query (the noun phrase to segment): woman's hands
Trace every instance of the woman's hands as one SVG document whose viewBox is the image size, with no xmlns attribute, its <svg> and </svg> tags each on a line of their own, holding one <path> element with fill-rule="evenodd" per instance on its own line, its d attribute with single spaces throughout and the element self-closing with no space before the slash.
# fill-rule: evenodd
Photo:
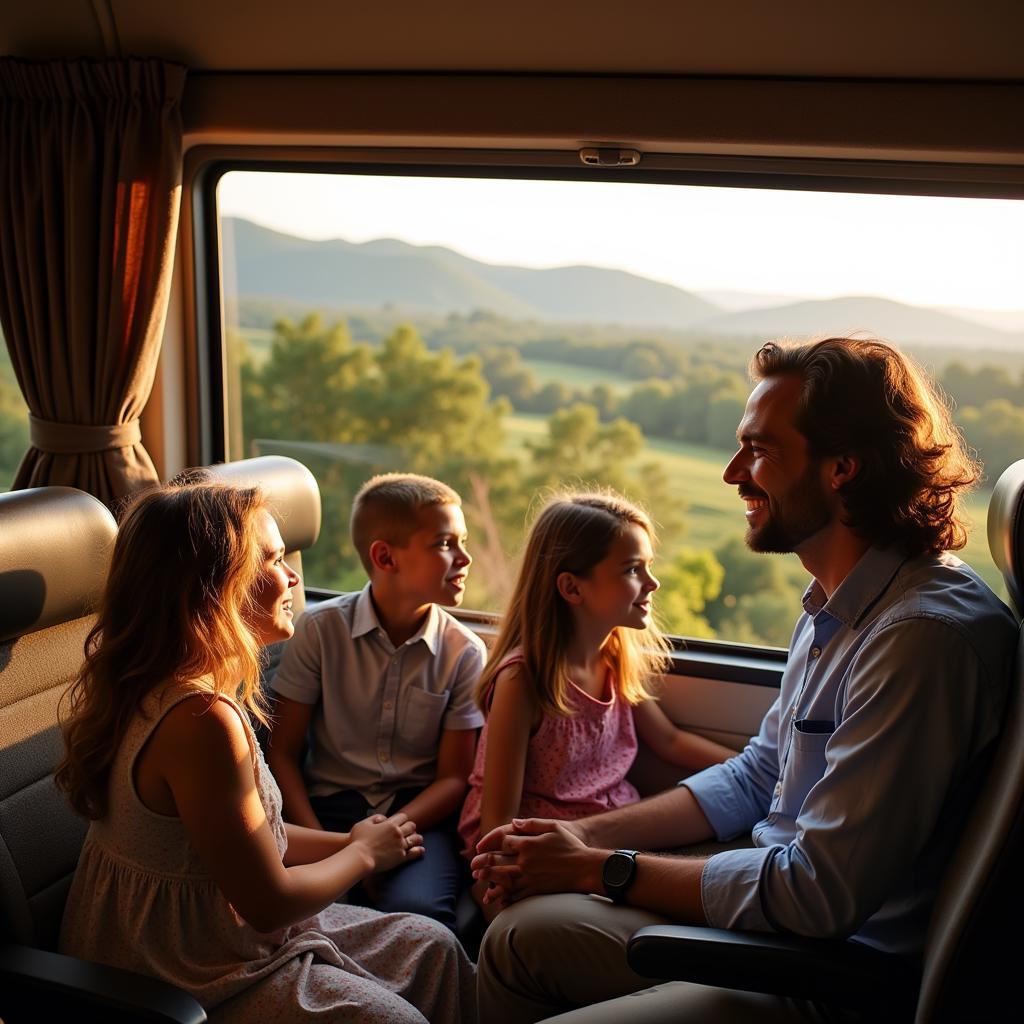
<svg viewBox="0 0 1024 1024">
<path fill-rule="evenodd" d="M 357 823 L 351 830 L 349 847 L 357 849 L 367 857 L 369 866 L 368 873 L 377 873 L 387 871 L 407 861 L 422 857 L 424 850 L 422 836 L 417 832 L 415 823 L 402 812 L 388 817 L 381 814 L 374 815 Z"/>
</svg>

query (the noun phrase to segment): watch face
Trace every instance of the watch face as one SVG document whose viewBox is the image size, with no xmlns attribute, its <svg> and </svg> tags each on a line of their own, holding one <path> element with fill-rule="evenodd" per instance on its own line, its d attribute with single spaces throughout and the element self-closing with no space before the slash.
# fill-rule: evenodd
<svg viewBox="0 0 1024 1024">
<path fill-rule="evenodd" d="M 612 886 L 621 886 L 628 882 L 632 877 L 635 861 L 625 854 L 615 853 L 609 856 L 605 864 L 603 873 L 605 884 Z"/>
</svg>

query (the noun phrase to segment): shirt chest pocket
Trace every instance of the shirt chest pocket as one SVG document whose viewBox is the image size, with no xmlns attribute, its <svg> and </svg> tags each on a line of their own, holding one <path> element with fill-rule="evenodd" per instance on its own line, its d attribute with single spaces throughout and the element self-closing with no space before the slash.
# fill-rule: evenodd
<svg viewBox="0 0 1024 1024">
<path fill-rule="evenodd" d="M 823 777 L 826 767 L 825 748 L 834 731 L 834 724 L 830 722 L 796 722 L 793 729 L 790 751 L 783 776 L 781 792 L 777 811 L 790 818 L 796 818 L 810 790 Z"/>
<path fill-rule="evenodd" d="M 399 743 L 410 755 L 421 757 L 435 757 L 439 745 L 442 719 L 450 697 L 450 691 L 437 694 L 417 688 L 407 690 L 402 703 L 402 712 L 399 724 Z"/>
</svg>

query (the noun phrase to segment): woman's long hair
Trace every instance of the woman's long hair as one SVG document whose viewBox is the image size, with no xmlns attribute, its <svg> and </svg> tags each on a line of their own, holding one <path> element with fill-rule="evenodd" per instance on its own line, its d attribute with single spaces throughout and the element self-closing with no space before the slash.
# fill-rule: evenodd
<svg viewBox="0 0 1024 1024">
<path fill-rule="evenodd" d="M 565 571 L 584 578 L 608 553 L 612 545 L 632 524 L 646 531 L 653 546 L 656 534 L 648 515 L 622 497 L 612 493 L 571 493 L 557 496 L 547 503 L 532 526 L 514 590 L 497 639 L 477 687 L 475 700 L 485 712 L 499 665 L 514 651 L 520 651 L 541 712 L 562 717 L 572 714 L 566 660 L 574 626 L 570 608 L 557 590 L 557 577 Z M 650 697 L 647 685 L 652 676 L 663 670 L 667 661 L 668 643 L 653 624 L 642 630 L 616 626 L 602 649 L 617 681 L 619 695 L 633 705 Z"/>
<path fill-rule="evenodd" d="M 200 692 L 229 695 L 265 722 L 259 689 L 260 645 L 249 624 L 255 620 L 251 594 L 265 561 L 256 530 L 257 515 L 266 506 L 260 490 L 212 483 L 192 483 L 149 491 L 135 501 L 120 525 L 97 622 L 87 638 L 84 666 L 62 702 L 61 715 L 66 751 L 55 778 L 76 811 L 93 820 L 106 815 L 111 766 L 132 717 L 140 711 L 143 699 L 156 688 L 169 683 L 194 684 Z"/>
</svg>

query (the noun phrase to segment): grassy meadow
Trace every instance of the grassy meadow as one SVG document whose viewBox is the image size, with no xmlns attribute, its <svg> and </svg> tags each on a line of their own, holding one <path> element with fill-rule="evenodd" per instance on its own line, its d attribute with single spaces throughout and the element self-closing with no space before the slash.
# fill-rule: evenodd
<svg viewBox="0 0 1024 1024">
<path fill-rule="evenodd" d="M 533 373 L 539 388 L 551 382 L 560 383 L 572 390 L 587 391 L 598 385 L 606 385 L 617 395 L 626 395 L 637 385 L 638 381 L 625 379 L 620 375 L 597 368 L 553 361 L 530 359 L 522 359 L 522 365 Z"/>
</svg>

